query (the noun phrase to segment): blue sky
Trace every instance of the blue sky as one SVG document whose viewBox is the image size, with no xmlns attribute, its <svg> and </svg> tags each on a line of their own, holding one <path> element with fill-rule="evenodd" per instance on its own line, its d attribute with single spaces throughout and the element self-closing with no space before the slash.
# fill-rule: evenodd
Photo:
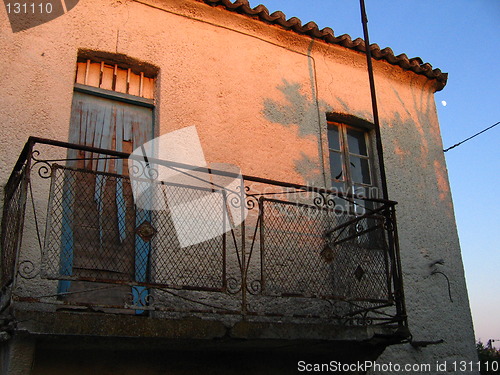
<svg viewBox="0 0 500 375">
<path fill-rule="evenodd" d="M 404 52 L 410 57 L 418 57 L 449 74 L 447 86 L 435 95 L 444 146 L 448 147 L 500 121 L 500 76 L 498 66 L 500 59 L 500 1 L 496 0 L 374 0 L 365 0 L 369 22 L 370 42 L 378 44 L 381 48 L 390 47 L 396 55 Z M 500 191 L 499 187 L 500 125 L 445 154 L 453 197 L 475 329 L 477 338 L 485 342 L 489 339 L 497 339 L 495 346 L 500 349 L 500 237 Z M 349 34 L 352 38 L 363 37 L 358 0 L 249 0 L 252 7 L 262 3 L 272 12 L 280 9 L 289 18 L 294 16 L 300 18 L 303 24 L 314 20 L 320 28 L 331 27 L 336 35 Z"/>
</svg>

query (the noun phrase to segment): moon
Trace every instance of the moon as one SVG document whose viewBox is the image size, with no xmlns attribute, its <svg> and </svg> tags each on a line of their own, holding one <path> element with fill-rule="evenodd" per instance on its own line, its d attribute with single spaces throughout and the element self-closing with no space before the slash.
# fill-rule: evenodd
<svg viewBox="0 0 500 375">
<path fill-rule="evenodd" d="M 447 102 L 444 100 L 442 100 L 441 103 L 444 107 L 447 106 Z"/>
</svg>

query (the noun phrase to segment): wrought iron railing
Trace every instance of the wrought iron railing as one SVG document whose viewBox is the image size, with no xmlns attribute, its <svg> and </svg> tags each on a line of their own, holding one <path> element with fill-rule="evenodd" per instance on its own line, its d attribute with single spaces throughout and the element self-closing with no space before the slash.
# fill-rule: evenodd
<svg viewBox="0 0 500 375">
<path fill-rule="evenodd" d="M 327 321 L 337 324 L 406 324 L 394 202 L 348 195 L 322 189 L 241 175 L 229 169 L 212 169 L 153 159 L 141 159 L 129 154 L 31 137 L 26 145 L 6 186 L 2 224 L 2 273 L 0 278 L 2 293 L 8 293 L 12 303 L 27 304 L 33 309 L 39 304 L 77 308 L 83 307 L 141 314 L 147 313 L 159 317 L 198 314 L 227 319 L 243 315 L 250 319 L 309 320 Z M 175 171 L 176 178 L 162 178 L 162 169 Z"/>
</svg>

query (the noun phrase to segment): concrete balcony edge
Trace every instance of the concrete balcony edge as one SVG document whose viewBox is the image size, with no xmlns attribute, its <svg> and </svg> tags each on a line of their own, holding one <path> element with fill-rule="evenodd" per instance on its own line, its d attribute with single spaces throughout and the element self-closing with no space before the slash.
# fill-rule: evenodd
<svg viewBox="0 0 500 375">
<path fill-rule="evenodd" d="M 403 338 L 395 327 L 379 326 L 345 326 L 310 323 L 299 324 L 276 322 L 260 322 L 241 320 L 231 325 L 222 322 L 194 317 L 171 319 L 142 316 L 78 312 L 46 312 L 19 310 L 14 313 L 15 318 L 10 324 L 14 329 L 12 334 L 30 335 L 51 341 L 52 339 L 72 341 L 76 338 L 86 337 L 102 341 L 118 341 L 122 346 L 136 345 L 138 341 L 147 342 L 149 347 L 196 349 L 230 350 L 247 349 L 257 350 L 287 347 L 288 349 L 314 347 L 314 351 L 328 350 L 333 345 L 345 343 L 386 346 L 401 342 Z"/>
</svg>

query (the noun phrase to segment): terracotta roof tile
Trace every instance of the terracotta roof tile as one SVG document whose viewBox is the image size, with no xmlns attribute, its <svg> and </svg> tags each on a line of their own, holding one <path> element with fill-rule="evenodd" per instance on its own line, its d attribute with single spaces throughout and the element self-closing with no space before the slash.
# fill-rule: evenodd
<svg viewBox="0 0 500 375">
<path fill-rule="evenodd" d="M 365 52 L 365 44 L 363 39 L 359 38 L 352 40 L 350 36 L 346 34 L 335 36 L 334 32 L 331 28 L 327 27 L 320 30 L 317 24 L 311 21 L 303 25 L 299 18 L 293 17 L 287 20 L 285 14 L 280 11 L 276 11 L 270 14 L 268 9 L 262 4 L 255 7 L 251 8 L 247 0 L 238 0 L 234 1 L 228 0 L 196 0 L 214 6 L 221 6 L 228 10 L 256 18 L 267 23 L 278 25 L 288 30 L 292 30 L 297 33 L 308 35 L 315 38 L 323 40 L 328 43 L 337 44 L 356 51 Z M 394 65 L 397 65 L 406 70 L 412 71 L 418 74 L 423 75 L 438 82 L 437 90 L 441 90 L 446 85 L 448 74 L 443 72 L 439 69 L 433 69 L 432 65 L 428 63 L 424 63 L 420 57 L 408 58 L 406 54 L 402 54 L 395 56 L 393 51 L 388 47 L 381 50 L 377 44 L 371 44 L 370 49 L 372 53 L 372 57 L 377 60 L 384 60 Z"/>
</svg>

